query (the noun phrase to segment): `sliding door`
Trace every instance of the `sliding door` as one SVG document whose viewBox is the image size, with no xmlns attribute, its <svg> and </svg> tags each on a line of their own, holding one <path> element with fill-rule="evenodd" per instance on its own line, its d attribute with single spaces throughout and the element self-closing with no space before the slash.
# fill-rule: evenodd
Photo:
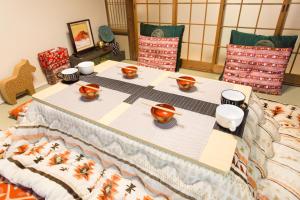
<svg viewBox="0 0 300 200">
<path fill-rule="evenodd" d="M 300 16 L 300 0 L 135 0 L 135 15 L 136 37 L 138 37 L 139 31 L 139 26 L 141 22 L 159 25 L 185 25 L 185 30 L 183 39 L 181 57 L 183 60 L 183 67 L 204 71 L 214 72 L 218 73 L 222 71 L 226 57 L 226 45 L 229 44 L 231 31 L 236 30 L 244 32 L 266 35 L 300 35 L 300 26 L 299 22 Z M 299 38 L 293 53 L 287 71 L 287 78 L 293 74 L 291 83 L 300 78 L 300 54 Z"/>
</svg>

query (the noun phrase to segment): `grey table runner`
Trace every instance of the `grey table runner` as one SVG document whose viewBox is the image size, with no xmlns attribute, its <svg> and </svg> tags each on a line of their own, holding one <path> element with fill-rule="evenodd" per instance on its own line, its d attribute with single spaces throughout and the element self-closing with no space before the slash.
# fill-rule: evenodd
<svg viewBox="0 0 300 200">
<path fill-rule="evenodd" d="M 192 98 L 166 92 L 162 91 L 156 90 L 151 86 L 146 87 L 123 81 L 111 79 L 106 77 L 99 76 L 93 75 L 87 76 L 81 76 L 80 80 L 87 82 L 93 83 L 97 83 L 104 87 L 131 95 L 123 101 L 132 105 L 138 98 L 142 98 L 157 102 L 166 103 L 170 104 L 178 108 L 179 108 L 195 112 L 201 114 L 210 116 L 215 117 L 216 108 L 218 104 L 208 102 Z M 214 127 L 215 129 L 235 135 L 242 136 L 244 129 L 245 120 L 247 116 L 245 112 L 245 116 L 241 126 L 234 132 L 231 132 L 227 129 L 222 128 L 216 123 Z"/>
<path fill-rule="evenodd" d="M 216 104 L 179 95 L 161 91 L 154 90 L 152 86 L 145 87 L 121 81 L 99 76 L 81 76 L 81 80 L 92 83 L 97 83 L 104 87 L 115 90 L 132 95 L 123 102 L 131 104 L 135 102 L 139 98 L 143 98 L 158 102 L 168 103 L 176 107 L 195 112 L 202 114 L 208 115 L 214 117 L 216 108 L 218 105 Z"/>
</svg>

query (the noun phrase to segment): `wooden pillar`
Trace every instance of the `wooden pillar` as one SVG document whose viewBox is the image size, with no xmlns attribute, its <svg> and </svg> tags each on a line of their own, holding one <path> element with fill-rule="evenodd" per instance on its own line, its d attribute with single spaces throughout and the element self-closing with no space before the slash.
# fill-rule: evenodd
<svg viewBox="0 0 300 200">
<path fill-rule="evenodd" d="M 126 7 L 127 19 L 127 23 L 128 35 L 129 43 L 130 59 L 133 60 L 137 60 L 137 26 L 136 28 L 137 24 L 136 15 L 135 0 L 126 0 Z"/>
<path fill-rule="evenodd" d="M 284 0 L 282 6 L 281 10 L 277 23 L 274 35 L 281 35 L 284 28 L 285 22 L 287 17 L 289 6 L 291 2 L 291 0 Z"/>
<path fill-rule="evenodd" d="M 212 61 L 213 64 L 217 65 L 218 58 L 220 47 L 219 49 L 220 45 L 222 36 L 222 29 L 224 17 L 225 9 L 225 0 L 221 0 L 220 5 L 218 19 L 216 32 L 216 36 L 214 46 L 213 56 Z M 213 67 L 212 71 L 218 72 L 221 70 L 219 69 L 214 69 Z"/>
<path fill-rule="evenodd" d="M 173 0 L 172 5 L 172 25 L 177 25 L 177 21 L 178 9 L 178 0 Z"/>
</svg>

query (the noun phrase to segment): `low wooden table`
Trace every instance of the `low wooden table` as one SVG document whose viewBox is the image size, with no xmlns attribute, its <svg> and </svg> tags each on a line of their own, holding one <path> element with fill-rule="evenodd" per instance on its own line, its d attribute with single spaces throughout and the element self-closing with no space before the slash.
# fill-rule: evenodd
<svg viewBox="0 0 300 200">
<path fill-rule="evenodd" d="M 251 92 L 251 87 L 222 82 L 198 77 L 195 77 L 201 84 L 197 86 L 197 90 L 189 93 L 180 92 L 176 87 L 176 80 L 170 79 L 167 76 L 178 76 L 181 74 L 140 67 L 139 68 L 139 76 L 135 79 L 124 79 L 119 68 L 128 64 L 111 61 L 107 61 L 95 67 L 96 76 L 83 76 L 82 79 L 86 82 L 100 82 L 102 90 L 99 99 L 92 102 L 85 102 L 81 99 L 78 90 L 79 86 L 75 84 L 69 85 L 59 83 L 35 94 L 33 98 L 37 101 L 106 129 L 140 143 L 154 148 L 174 156 L 226 173 L 230 170 L 232 160 L 237 142 L 236 136 L 230 134 L 217 129 L 213 126 L 215 122 L 214 115 L 212 112 L 219 103 L 222 89 L 230 88 L 242 91 L 246 96 L 246 103 L 248 103 Z M 161 125 L 155 123 L 149 114 L 150 108 L 140 102 L 145 101 L 153 103 L 162 100 L 173 103 L 177 110 L 183 113 L 182 117 L 175 118 L 175 125 L 170 127 L 161 127 Z M 194 105 L 194 111 L 190 105 Z M 203 108 L 199 109 L 199 106 L 203 106 Z M 132 117 L 132 121 L 127 119 Z"/>
</svg>

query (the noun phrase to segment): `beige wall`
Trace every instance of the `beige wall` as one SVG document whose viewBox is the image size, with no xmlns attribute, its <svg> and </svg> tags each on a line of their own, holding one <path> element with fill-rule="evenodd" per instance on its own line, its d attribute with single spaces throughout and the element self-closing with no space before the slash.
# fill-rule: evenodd
<svg viewBox="0 0 300 200">
<path fill-rule="evenodd" d="M 41 71 L 37 58 L 37 53 L 58 46 L 68 48 L 70 55 L 73 51 L 69 40 L 68 31 L 66 23 L 83 19 L 90 19 L 95 41 L 98 41 L 98 35 L 97 30 L 100 25 L 107 24 L 105 5 L 104 0 L 0 0 L 0 79 L 10 75 L 12 73 L 13 67 L 16 64 L 23 58 L 29 59 L 31 63 L 37 67 L 37 70 L 34 75 L 34 83 L 36 87 L 46 84 L 45 78 Z"/>
</svg>

